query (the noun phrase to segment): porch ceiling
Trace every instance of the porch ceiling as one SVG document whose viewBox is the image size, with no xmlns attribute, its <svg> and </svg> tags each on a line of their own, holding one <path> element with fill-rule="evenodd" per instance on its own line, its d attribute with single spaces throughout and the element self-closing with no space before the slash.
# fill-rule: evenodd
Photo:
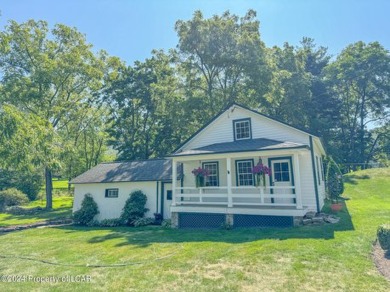
<svg viewBox="0 0 390 292">
<path fill-rule="evenodd" d="M 308 145 L 293 142 L 285 141 L 279 141 L 263 138 L 258 138 L 256 139 L 252 139 L 220 143 L 213 144 L 198 148 L 187 150 L 173 154 L 172 156 L 175 157 L 195 155 L 199 155 L 225 153 L 248 152 L 259 151 L 280 150 L 289 149 L 293 149 L 304 148 L 309 149 Z"/>
</svg>

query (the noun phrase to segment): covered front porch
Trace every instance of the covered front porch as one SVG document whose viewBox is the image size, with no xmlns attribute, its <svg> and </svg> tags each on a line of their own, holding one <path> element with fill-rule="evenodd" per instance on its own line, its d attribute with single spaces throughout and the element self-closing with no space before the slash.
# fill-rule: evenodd
<svg viewBox="0 0 390 292">
<path fill-rule="evenodd" d="M 224 153 L 181 155 L 177 155 L 172 159 L 173 166 L 172 199 L 171 212 L 217 213 L 234 214 L 289 216 L 304 216 L 307 211 L 302 194 L 300 165 L 309 152 L 308 149 L 290 149 L 262 151 L 252 151 L 236 153 Z M 251 171 L 259 162 L 271 169 L 271 174 L 265 176 L 265 181 L 261 181 L 261 185 L 256 185 L 256 178 Z M 205 179 L 204 186 L 197 186 L 195 177 L 192 171 L 198 167 L 209 170 L 209 174 Z M 178 164 L 182 164 L 183 178 L 178 181 L 176 172 Z"/>
</svg>

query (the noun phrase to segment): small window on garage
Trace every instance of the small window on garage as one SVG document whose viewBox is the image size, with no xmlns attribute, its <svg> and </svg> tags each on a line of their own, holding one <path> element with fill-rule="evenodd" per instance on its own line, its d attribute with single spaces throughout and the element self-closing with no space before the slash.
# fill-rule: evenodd
<svg viewBox="0 0 390 292">
<path fill-rule="evenodd" d="M 105 192 L 105 197 L 108 198 L 117 198 L 118 196 L 118 188 L 109 188 L 111 189 L 106 189 Z"/>
</svg>

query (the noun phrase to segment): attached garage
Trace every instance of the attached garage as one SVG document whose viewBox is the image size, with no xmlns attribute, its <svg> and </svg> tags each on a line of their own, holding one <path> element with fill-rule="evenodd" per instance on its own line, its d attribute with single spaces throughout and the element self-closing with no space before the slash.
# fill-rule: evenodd
<svg viewBox="0 0 390 292">
<path fill-rule="evenodd" d="M 73 212 L 79 209 L 85 194 L 91 194 L 95 201 L 98 205 L 100 213 L 96 217 L 97 220 L 116 218 L 120 216 L 123 207 L 131 192 L 138 190 L 144 192 L 147 197 L 147 201 L 146 206 L 149 210 L 145 217 L 153 217 L 155 213 L 163 214 L 165 219 L 170 218 L 170 208 L 172 197 L 171 185 L 172 177 L 171 161 L 166 159 L 152 159 L 152 160 L 104 163 L 98 165 L 77 177 L 70 182 L 75 186 Z M 179 169 L 178 174 L 182 173 Z"/>
</svg>

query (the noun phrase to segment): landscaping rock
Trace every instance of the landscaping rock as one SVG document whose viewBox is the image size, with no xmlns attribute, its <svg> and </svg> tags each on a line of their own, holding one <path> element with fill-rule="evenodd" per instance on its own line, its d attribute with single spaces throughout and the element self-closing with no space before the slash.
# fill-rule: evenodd
<svg viewBox="0 0 390 292">
<path fill-rule="evenodd" d="M 312 224 L 312 219 L 303 219 L 302 221 L 303 225 L 307 225 Z"/>
<path fill-rule="evenodd" d="M 322 217 L 316 217 L 312 218 L 313 225 L 314 224 L 322 224 L 324 222 L 324 218 Z"/>
<path fill-rule="evenodd" d="M 324 220 L 325 222 L 334 224 L 339 222 L 340 218 L 332 215 L 327 215 L 329 216 L 324 217 Z"/>
<path fill-rule="evenodd" d="M 310 219 L 314 218 L 316 216 L 316 212 L 308 212 L 307 214 L 306 212 L 305 218 Z"/>
</svg>

